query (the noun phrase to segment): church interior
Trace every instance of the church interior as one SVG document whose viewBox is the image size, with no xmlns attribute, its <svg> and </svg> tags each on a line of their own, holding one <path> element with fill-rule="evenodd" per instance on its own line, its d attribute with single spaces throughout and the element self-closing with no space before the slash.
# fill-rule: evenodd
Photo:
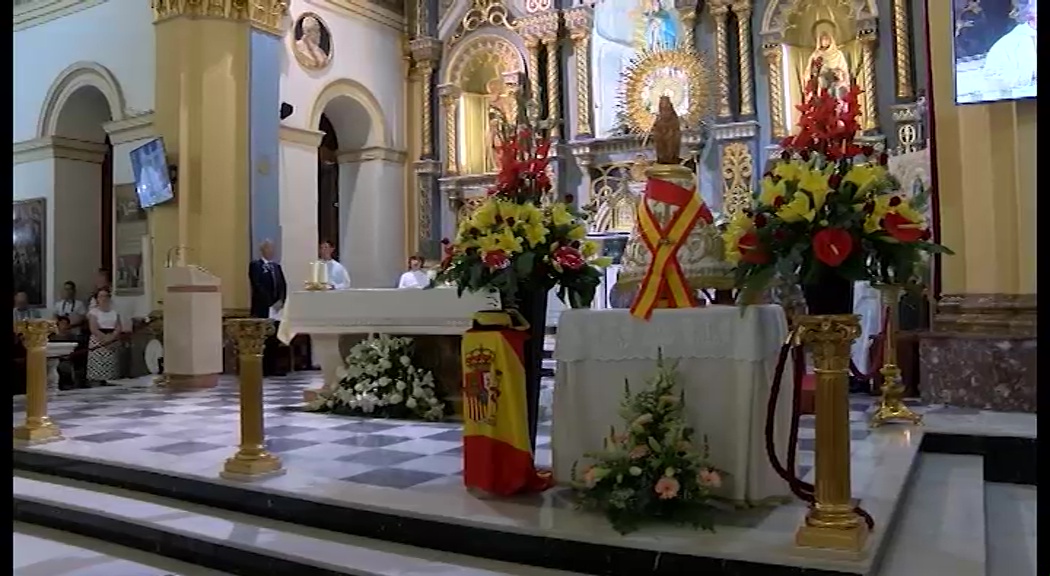
<svg viewBox="0 0 1050 576">
<path fill-rule="evenodd" d="M 194 0 L 15 0 L 13 8 L 14 574 L 28 576 L 391 575 L 892 575 L 1024 576 L 1036 574 L 1036 129 L 1034 0 Z M 758 301 L 745 298 L 727 240 L 735 222 L 757 222 L 762 200 L 792 162 L 814 162 L 794 148 L 816 101 L 835 118 L 856 115 L 854 142 L 893 185 L 893 202 L 919 206 L 924 246 L 942 248 L 899 285 L 867 277 L 846 282 L 852 308 L 818 316 L 806 280 L 778 267 Z M 496 237 L 486 249 L 480 228 L 545 221 L 568 240 L 534 262 L 519 238 Z M 662 410 L 676 418 L 659 431 L 698 450 L 658 440 L 627 446 Z M 985 88 L 986 83 L 1008 48 L 1022 87 Z M 600 487 L 653 474 L 655 484 L 638 493 L 613 487 L 598 511 L 587 508 Z M 501 204 L 509 177 L 536 187 L 538 198 Z M 582 269 L 587 284 L 527 282 L 540 271 L 562 279 Z M 680 516 L 673 503 L 701 494 L 698 517 Z M 688 203 L 656 195 L 654 179 L 687 193 Z M 692 206 L 698 213 L 681 239 L 669 240 Z M 480 267 L 457 278 L 457 264 L 477 254 Z M 668 512 L 624 520 L 631 505 Z M 636 312 L 652 285 L 651 317 Z"/>
</svg>

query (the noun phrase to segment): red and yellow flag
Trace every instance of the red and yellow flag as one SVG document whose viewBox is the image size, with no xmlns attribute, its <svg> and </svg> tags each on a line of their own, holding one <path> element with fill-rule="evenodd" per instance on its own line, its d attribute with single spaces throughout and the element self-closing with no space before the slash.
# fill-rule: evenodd
<svg viewBox="0 0 1050 576">
<path fill-rule="evenodd" d="M 510 315 L 500 312 L 479 312 L 474 319 L 474 328 L 465 333 L 462 340 L 461 359 L 463 374 L 463 431 L 464 485 L 502 496 L 545 490 L 553 484 L 548 472 L 539 473 L 534 466 L 528 424 L 523 355 L 528 333 L 520 328 L 513 328 Z"/>
<path fill-rule="evenodd" d="M 702 219 L 709 224 L 714 221 L 710 211 L 695 192 L 662 179 L 649 178 L 643 200 L 638 204 L 637 217 L 641 238 L 651 253 L 651 260 L 631 307 L 631 315 L 647 320 L 651 317 L 653 309 L 665 301 L 667 307 L 674 308 L 694 307 L 698 305 L 695 293 L 690 288 L 677 259 L 677 252 L 686 241 L 698 221 Z M 648 199 L 679 207 L 678 212 L 662 227 L 648 204 Z"/>
</svg>

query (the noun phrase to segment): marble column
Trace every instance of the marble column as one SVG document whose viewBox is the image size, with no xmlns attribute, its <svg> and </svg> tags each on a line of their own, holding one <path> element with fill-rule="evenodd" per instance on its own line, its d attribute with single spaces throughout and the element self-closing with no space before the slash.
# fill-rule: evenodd
<svg viewBox="0 0 1050 576">
<path fill-rule="evenodd" d="M 318 198 L 317 194 L 318 178 L 318 149 L 324 136 L 324 132 L 287 126 L 280 127 L 279 177 L 280 214 L 281 226 L 280 244 L 281 248 L 279 255 L 290 289 L 300 289 L 310 276 L 310 262 L 317 259 L 318 229 Z"/>
<path fill-rule="evenodd" d="M 154 3 L 154 31 L 156 62 L 154 123 L 157 134 L 163 137 L 172 160 L 179 166 L 176 203 L 152 208 L 151 224 L 154 240 L 153 277 L 155 286 L 163 286 L 164 255 L 174 246 L 187 246 L 192 261 L 221 278 L 223 310 L 242 312 L 248 309 L 249 295 L 245 266 L 251 257 L 251 174 L 262 166 L 251 157 L 252 112 L 251 108 L 253 52 L 271 44 L 278 47 L 288 3 L 279 0 L 258 0 L 247 6 L 237 0 L 218 0 L 214 2 L 174 2 Z M 271 134 L 259 135 L 269 141 L 278 138 L 276 123 Z"/>
<path fill-rule="evenodd" d="M 389 288 L 396 286 L 397 279 L 404 268 L 404 237 L 399 223 L 404 218 L 404 197 L 403 193 L 405 152 L 375 147 L 342 153 L 338 156 L 339 172 L 340 223 L 342 227 L 340 253 L 355 287 Z"/>
</svg>

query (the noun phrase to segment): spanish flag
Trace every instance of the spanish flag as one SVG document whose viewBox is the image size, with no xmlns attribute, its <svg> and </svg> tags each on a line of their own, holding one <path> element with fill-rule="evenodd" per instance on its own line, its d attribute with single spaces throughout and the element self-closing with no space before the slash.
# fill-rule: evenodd
<svg viewBox="0 0 1050 576">
<path fill-rule="evenodd" d="M 521 328 L 522 318 L 516 327 L 510 314 L 503 312 L 480 312 L 474 316 L 474 327 L 463 335 L 461 357 L 463 374 L 464 464 L 464 484 L 500 496 L 542 491 L 553 485 L 550 473 L 535 470 L 530 444 L 525 387 L 524 344 L 528 338 L 527 323 Z"/>
</svg>

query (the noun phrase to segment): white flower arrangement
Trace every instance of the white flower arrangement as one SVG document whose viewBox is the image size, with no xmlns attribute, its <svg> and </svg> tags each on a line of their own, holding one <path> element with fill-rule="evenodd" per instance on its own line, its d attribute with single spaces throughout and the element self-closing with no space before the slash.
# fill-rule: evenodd
<svg viewBox="0 0 1050 576">
<path fill-rule="evenodd" d="M 338 371 L 338 385 L 324 387 L 315 399 L 306 406 L 308 410 L 383 417 L 400 418 L 416 417 L 435 421 L 444 418 L 445 405 L 436 395 L 432 372 L 415 367 L 412 361 L 412 339 L 403 337 L 393 337 L 384 335 L 370 337 L 352 347 L 344 365 Z"/>
</svg>

